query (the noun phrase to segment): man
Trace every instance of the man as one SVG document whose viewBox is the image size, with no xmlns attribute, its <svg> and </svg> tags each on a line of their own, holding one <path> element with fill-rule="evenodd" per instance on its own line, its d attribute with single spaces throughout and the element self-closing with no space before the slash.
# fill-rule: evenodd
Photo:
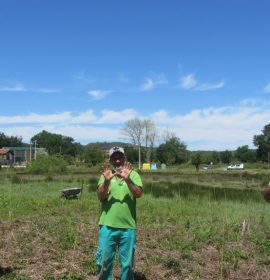
<svg viewBox="0 0 270 280">
<path fill-rule="evenodd" d="M 116 251 L 118 248 L 121 270 L 121 280 L 130 280 L 134 279 L 133 272 L 133 264 L 136 239 L 136 199 L 142 195 L 142 183 L 140 175 L 132 169 L 132 165 L 126 160 L 124 149 L 120 147 L 114 147 L 109 150 L 110 164 L 106 162 L 102 167 L 102 174 L 99 181 L 97 191 L 97 195 L 101 203 L 101 215 L 99 221 L 100 228 L 99 231 L 99 243 L 96 256 L 96 260 L 100 270 L 98 280 L 108 280 L 112 279 L 112 272 L 114 259 Z M 109 169 L 111 164 L 113 170 Z"/>
</svg>

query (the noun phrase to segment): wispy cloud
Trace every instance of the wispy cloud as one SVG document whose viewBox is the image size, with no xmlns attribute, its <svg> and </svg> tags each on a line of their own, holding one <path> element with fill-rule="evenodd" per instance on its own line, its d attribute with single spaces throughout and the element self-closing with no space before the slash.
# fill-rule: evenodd
<svg viewBox="0 0 270 280">
<path fill-rule="evenodd" d="M 93 100 L 100 100 L 106 97 L 107 94 L 111 92 L 112 91 L 96 90 L 92 90 L 87 93 L 91 96 Z"/>
<path fill-rule="evenodd" d="M 78 124 L 102 124 L 123 123 L 127 120 L 136 116 L 136 111 L 132 109 L 125 109 L 121 111 L 103 110 L 100 114 L 96 114 L 93 110 L 88 110 L 77 114 L 70 112 L 64 112 L 53 114 L 43 114 L 31 113 L 26 115 L 8 116 L 0 116 L 0 124 L 4 125 L 17 124 L 31 124 L 29 123 L 36 124 L 63 124 L 67 123 Z"/>
<path fill-rule="evenodd" d="M 155 78 L 146 78 L 144 83 L 142 85 L 140 89 L 142 91 L 148 91 L 152 90 L 158 86 L 158 85 L 167 84 L 168 82 L 164 75 L 162 74 L 160 75 L 159 75 Z"/>
<path fill-rule="evenodd" d="M 194 76 L 194 74 L 189 74 L 187 75 L 186 75 L 182 77 L 181 78 L 180 84 L 182 88 L 186 89 L 190 89 L 195 87 L 197 85 L 197 81 Z"/>
<path fill-rule="evenodd" d="M 217 89 L 224 87 L 225 83 L 224 81 L 221 81 L 217 83 L 206 83 L 200 84 L 196 87 L 193 89 L 200 91 L 205 91 Z"/>
<path fill-rule="evenodd" d="M 199 83 L 195 77 L 193 73 L 186 75 L 181 77 L 180 84 L 181 87 L 188 90 L 205 91 L 218 89 L 224 87 L 225 83 L 226 82 L 222 81 L 215 83 L 207 83 L 209 82 L 203 83 Z"/>
<path fill-rule="evenodd" d="M 45 93 L 57 93 L 62 91 L 58 89 L 48 88 L 41 88 L 37 89 L 38 92 Z"/>
<path fill-rule="evenodd" d="M 83 84 L 93 84 L 97 82 L 97 79 L 88 74 L 86 70 L 82 69 L 76 72 L 72 75 L 72 78 L 78 82 L 76 83 Z"/>
<path fill-rule="evenodd" d="M 35 89 L 27 88 L 22 84 L 18 83 L 17 84 L 7 85 L 0 85 L 0 91 L 5 92 L 31 92 L 29 91 L 44 93 L 56 93 L 61 91 L 60 89 L 50 88 L 39 88 Z"/>
<path fill-rule="evenodd" d="M 270 83 L 269 83 L 264 87 L 263 92 L 266 93 L 270 93 Z"/>
<path fill-rule="evenodd" d="M 43 124 L 58 123 L 75 123 L 73 124 L 93 123 L 97 122 L 98 118 L 97 117 L 93 112 L 92 110 L 88 110 L 90 111 L 83 112 L 79 114 L 73 114 L 70 112 L 64 112 L 56 114 L 49 114 L 51 115 L 31 113 L 27 115 L 17 116 L 0 116 L 0 124 L 28 124 L 26 123 L 38 124 L 45 123 Z"/>
<path fill-rule="evenodd" d="M 0 91 L 13 92 L 24 92 L 28 90 L 21 84 L 19 83 L 15 83 L 17 84 L 7 85 L 0 85 Z"/>
</svg>

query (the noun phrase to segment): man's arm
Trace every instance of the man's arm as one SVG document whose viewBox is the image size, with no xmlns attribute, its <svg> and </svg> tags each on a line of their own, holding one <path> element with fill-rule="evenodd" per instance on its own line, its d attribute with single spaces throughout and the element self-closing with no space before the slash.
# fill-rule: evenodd
<svg viewBox="0 0 270 280">
<path fill-rule="evenodd" d="M 134 197 L 139 198 L 141 197 L 143 191 L 141 187 L 136 185 L 131 181 L 129 177 L 126 179 L 125 180 L 130 190 L 134 196 Z"/>
<path fill-rule="evenodd" d="M 130 175 L 132 171 L 132 166 L 129 162 L 125 162 L 122 172 L 120 173 L 121 175 L 124 179 L 133 195 L 137 198 L 141 197 L 143 191 L 142 187 L 139 186 L 133 183 L 134 182 L 130 179 Z"/>
<path fill-rule="evenodd" d="M 107 198 L 108 196 L 109 190 L 110 180 L 107 180 L 105 179 L 104 183 L 99 185 L 97 189 L 97 195 L 99 200 L 101 201 Z"/>
</svg>

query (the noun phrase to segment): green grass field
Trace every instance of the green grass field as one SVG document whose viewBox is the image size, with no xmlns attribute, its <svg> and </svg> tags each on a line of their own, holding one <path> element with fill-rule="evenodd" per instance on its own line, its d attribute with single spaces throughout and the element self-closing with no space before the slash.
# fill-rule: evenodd
<svg viewBox="0 0 270 280">
<path fill-rule="evenodd" d="M 265 203 L 261 195 L 261 190 L 267 178 L 247 173 L 232 173 L 225 175 L 221 173 L 191 173 L 186 172 L 170 174 L 142 174 L 145 185 L 144 196 L 138 200 L 138 234 L 135 269 L 137 279 L 269 279 L 270 271 L 270 204 Z M 97 177 L 55 176 L 47 177 L 13 175 L 1 176 L 0 191 L 0 278 L 5 279 L 96 279 L 95 254 L 97 243 L 98 219 L 100 206 L 95 193 Z M 83 185 L 84 189 L 81 198 L 68 200 L 60 198 L 60 190 L 69 187 L 79 187 Z M 119 279 L 119 266 L 117 262 L 114 272 L 115 279 Z"/>
</svg>

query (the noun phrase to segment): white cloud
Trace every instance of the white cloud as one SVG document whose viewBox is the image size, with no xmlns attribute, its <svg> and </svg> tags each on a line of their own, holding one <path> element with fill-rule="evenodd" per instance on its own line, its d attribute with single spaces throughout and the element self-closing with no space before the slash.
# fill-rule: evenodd
<svg viewBox="0 0 270 280">
<path fill-rule="evenodd" d="M 158 85 L 167 84 L 168 82 L 166 78 L 162 75 L 163 74 L 159 75 L 155 78 L 146 78 L 144 83 L 143 84 L 140 89 L 142 90 L 140 91 L 148 91 L 152 90 L 158 86 Z"/>
<path fill-rule="evenodd" d="M 185 89 L 192 90 L 201 91 L 205 91 L 217 89 L 224 87 L 225 83 L 226 82 L 222 81 L 215 83 L 199 83 L 196 79 L 193 73 L 186 75 L 181 77 L 180 86 Z"/>
<path fill-rule="evenodd" d="M 24 92 L 28 90 L 21 84 L 19 83 L 15 83 L 17 84 L 7 85 L 0 85 L 0 91 L 13 92 Z"/>
<path fill-rule="evenodd" d="M 64 126 L 58 127 L 56 131 L 50 130 L 46 130 L 51 132 L 68 136 L 70 136 L 74 139 L 78 139 L 79 140 L 74 140 L 83 144 L 87 144 L 93 142 L 97 142 L 97 141 L 101 142 L 106 141 L 108 142 L 113 141 L 119 141 L 119 140 L 121 136 L 119 130 L 119 129 L 112 128 L 108 127 L 101 127 L 91 126 L 68 125 Z M 78 137 L 79 134 L 79 139 Z"/>
<path fill-rule="evenodd" d="M 224 87 L 225 83 L 224 81 L 221 81 L 217 83 L 206 83 L 200 84 L 194 89 L 200 91 L 204 91 L 218 89 Z"/>
<path fill-rule="evenodd" d="M 193 74 L 189 74 L 187 75 L 182 77 L 181 80 L 180 84 L 182 88 L 186 89 L 190 89 L 195 87 L 197 84 L 197 82 Z"/>
<path fill-rule="evenodd" d="M 60 123 L 70 121 L 72 118 L 70 113 L 68 112 L 62 112 L 64 113 L 46 115 L 42 115 L 34 113 L 31 113 L 27 115 L 17 116 L 0 116 L 0 124 L 24 124 L 31 123 L 35 124 L 46 123 Z"/>
<path fill-rule="evenodd" d="M 43 130 L 72 137 L 77 141 L 83 144 L 98 141 L 118 141 L 121 139 L 120 130 L 121 126 L 130 118 L 134 118 L 138 114 L 132 109 L 126 109 L 122 111 L 103 110 L 101 114 L 97 114 L 92 110 L 90 110 L 77 114 L 69 112 L 64 112 L 55 114 L 45 115 L 35 113 L 31 113 L 27 115 L 17 116 L 0 116 L 0 131 L 5 133 L 7 135 L 22 136 L 24 142 L 29 142 L 33 136 Z"/>
<path fill-rule="evenodd" d="M 97 122 L 98 118 L 95 114 L 93 110 L 90 110 L 83 112 L 77 115 L 71 115 L 70 113 L 70 122 L 76 124 L 88 124 Z"/>
<path fill-rule="evenodd" d="M 269 83 L 264 87 L 263 92 L 266 93 L 270 93 L 270 83 Z"/>
<path fill-rule="evenodd" d="M 188 144 L 189 149 L 219 150 L 234 149 L 240 146 L 245 145 L 253 146 L 253 135 L 261 133 L 261 130 L 265 124 L 269 123 L 270 115 L 269 110 L 256 107 L 220 107 L 216 108 L 207 108 L 199 110 L 194 110 L 184 115 L 179 115 L 171 116 L 165 111 L 156 112 L 150 116 L 162 130 L 168 129 L 173 132 Z"/>
<path fill-rule="evenodd" d="M 117 111 L 103 110 L 101 116 L 97 122 L 98 123 L 103 124 L 107 123 L 107 124 L 111 123 L 112 124 L 119 123 L 123 123 L 130 119 L 135 118 L 137 115 L 136 111 L 132 109 L 128 109 L 121 111 Z"/>
<path fill-rule="evenodd" d="M 146 78 L 145 83 L 141 86 L 141 90 L 144 91 L 148 91 L 153 89 L 155 85 L 153 79 L 149 78 Z"/>
<path fill-rule="evenodd" d="M 88 93 L 93 99 L 94 100 L 100 100 L 106 97 L 106 96 L 110 91 L 94 90 L 89 91 Z"/>
<path fill-rule="evenodd" d="M 257 134 L 261 134 L 261 130 L 269 122 L 270 118 L 269 103 L 263 107 L 259 102 L 249 103 L 244 101 L 237 107 L 212 107 L 201 109 L 193 110 L 185 114 L 172 114 L 164 110 L 153 112 L 148 115 L 144 115 L 143 118 L 151 118 L 155 123 L 160 134 L 167 129 L 171 132 L 175 133 L 181 140 L 185 142 L 190 150 L 218 150 L 235 149 L 240 146 L 245 145 L 253 146 L 253 136 Z M 44 115 L 35 113 L 19 116 L 0 116 L 0 130 L 8 135 L 23 136 L 23 141 L 28 142 L 31 137 L 41 131 L 44 130 L 73 137 L 76 141 L 84 144 L 96 141 L 115 141 L 121 139 L 120 129 L 127 120 L 137 117 L 141 117 L 139 113 L 133 109 L 129 108 L 120 111 L 104 110 L 99 113 L 89 110 L 80 113 L 64 112 Z"/>
<path fill-rule="evenodd" d="M 43 130 L 53 133 L 59 134 L 71 137 L 77 142 L 79 142 L 82 144 L 87 144 L 92 142 L 101 141 L 99 142 L 106 141 L 119 141 L 121 137 L 120 132 L 119 134 L 119 129 L 104 127 L 98 127 L 89 125 L 85 126 L 79 125 L 68 124 L 66 125 L 62 125 L 58 126 L 54 125 L 29 126 L 17 126 L 6 128 L 4 134 L 11 136 L 22 136 L 24 142 L 29 142 L 32 137 Z"/>
<path fill-rule="evenodd" d="M 134 118 L 137 114 L 135 110 L 131 109 L 126 109 L 121 111 L 103 110 L 100 115 L 95 114 L 93 110 L 89 110 L 76 114 L 69 112 L 65 112 L 54 114 L 41 114 L 31 113 L 27 115 L 17 116 L 0 116 L 0 124 L 4 125 L 9 124 L 7 125 L 20 124 L 30 124 L 28 123 L 37 124 L 64 124 L 68 123 L 73 124 L 104 124 L 123 123 L 129 119 Z"/>
</svg>

